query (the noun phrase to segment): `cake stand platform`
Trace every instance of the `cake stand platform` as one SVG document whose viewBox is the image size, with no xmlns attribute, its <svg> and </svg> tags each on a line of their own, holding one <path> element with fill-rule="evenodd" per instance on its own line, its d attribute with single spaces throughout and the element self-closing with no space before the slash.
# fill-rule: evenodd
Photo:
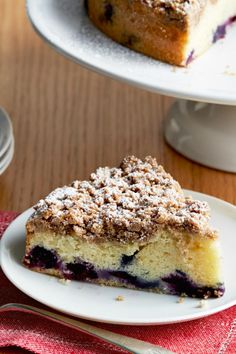
<svg viewBox="0 0 236 354">
<path fill-rule="evenodd" d="M 95 28 L 88 18 L 85 11 L 83 1 L 73 0 L 27 0 L 27 12 L 33 26 L 45 41 L 65 56 L 88 68 L 111 77 L 148 90 L 177 98 L 166 119 L 164 132 L 167 142 L 176 150 L 188 158 L 207 166 L 230 172 L 236 172 L 236 52 L 235 47 L 236 25 L 229 29 L 227 37 L 216 44 L 205 54 L 194 62 L 187 68 L 179 68 L 156 61 L 121 46 L 108 38 Z"/>
</svg>

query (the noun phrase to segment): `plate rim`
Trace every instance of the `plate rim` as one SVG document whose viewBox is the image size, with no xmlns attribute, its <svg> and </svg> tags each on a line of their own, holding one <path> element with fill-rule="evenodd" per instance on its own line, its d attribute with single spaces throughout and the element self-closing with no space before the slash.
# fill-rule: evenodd
<svg viewBox="0 0 236 354">
<path fill-rule="evenodd" d="M 7 150 L 10 146 L 12 142 L 13 134 L 13 126 L 10 118 L 8 114 L 4 108 L 2 107 L 0 107 L 0 115 L 2 115 L 2 118 L 3 116 L 8 127 L 8 133 L 7 138 L 2 148 L 1 150 L 0 148 L 0 160 L 6 152 Z"/>
<path fill-rule="evenodd" d="M 69 311 L 60 307 L 62 306 L 55 306 L 49 302 L 44 300 L 40 299 L 40 295 L 32 296 L 28 290 L 26 290 L 14 280 L 13 276 L 8 271 L 5 266 L 7 265 L 3 261 L 4 253 L 4 249 L 2 241 L 11 233 L 11 228 L 14 227 L 14 223 L 20 221 L 20 219 L 26 215 L 30 215 L 34 208 L 29 208 L 22 213 L 13 220 L 5 231 L 0 242 L 1 246 L 0 253 L 0 262 L 2 270 L 11 283 L 28 296 L 42 304 L 47 306 L 55 310 L 75 317 L 97 322 L 103 323 L 107 323 L 121 325 L 128 325 L 137 326 L 141 325 L 145 326 L 154 325 L 161 325 L 178 323 L 190 321 L 210 316 L 217 313 L 236 305 L 236 299 L 228 302 L 217 307 L 210 309 L 203 310 L 197 313 L 180 316 L 169 316 L 164 319 L 156 320 L 152 320 L 136 319 L 133 323 L 132 320 L 127 320 L 123 321 L 118 319 L 119 320 L 110 319 L 106 316 L 93 317 L 92 315 L 86 315 Z M 228 208 L 236 213 L 236 206 L 232 204 L 220 199 L 213 196 L 208 195 L 201 193 L 189 190 L 184 190 L 185 194 L 199 195 L 204 198 L 206 197 L 212 201 L 219 203 Z"/>
<path fill-rule="evenodd" d="M 41 0 L 26 0 L 26 10 L 27 16 L 32 26 L 35 31 L 46 43 L 60 54 L 78 64 L 88 69 L 111 78 L 148 91 L 181 99 L 185 99 L 216 104 L 230 105 L 235 106 L 236 104 L 236 95 L 232 93 L 226 92 L 222 95 L 222 93 L 218 92 L 212 93 L 212 90 L 204 88 L 204 95 L 201 89 L 193 89 L 194 93 L 189 93 L 188 87 L 185 89 L 182 87 L 180 92 L 180 87 L 174 89 L 170 87 L 168 83 L 164 85 L 164 82 L 160 85 L 156 84 L 156 85 L 145 83 L 143 81 L 136 78 L 127 77 L 127 75 L 115 72 L 105 68 L 101 68 L 100 66 L 93 63 L 87 61 L 82 58 L 72 54 L 67 50 L 56 43 L 47 36 L 44 32 L 35 18 L 32 10 L 35 5 L 36 1 L 43 1 Z M 170 66 L 176 70 L 181 69 L 187 69 L 185 68 L 179 68 L 172 65 Z M 144 55 L 136 52 L 137 55 Z M 170 64 L 161 63 L 165 65 L 169 65 Z M 120 44 L 114 42 L 118 45 Z"/>
<path fill-rule="evenodd" d="M 14 156 L 15 148 L 15 142 L 13 134 L 12 136 L 12 140 L 11 140 L 9 148 L 7 152 L 6 151 L 6 156 L 4 156 L 3 161 L 3 165 L 1 159 L 0 160 L 0 175 L 2 175 L 9 166 L 12 161 L 12 160 Z"/>
</svg>

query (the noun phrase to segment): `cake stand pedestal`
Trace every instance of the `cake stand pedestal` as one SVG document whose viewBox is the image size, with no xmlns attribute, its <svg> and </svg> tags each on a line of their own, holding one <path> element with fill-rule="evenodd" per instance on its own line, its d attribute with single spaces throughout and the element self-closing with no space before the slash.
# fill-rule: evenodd
<svg viewBox="0 0 236 354">
<path fill-rule="evenodd" d="M 236 172 L 236 52 L 235 47 L 236 25 L 232 26 L 225 39 L 218 42 L 201 57 L 194 62 L 187 68 L 177 68 L 154 60 L 123 47 L 101 33 L 90 21 L 85 10 L 84 1 L 72 0 L 27 0 L 27 10 L 28 16 L 35 30 L 49 45 L 67 57 L 84 66 L 97 72 L 147 90 L 161 94 L 174 97 L 178 99 L 171 109 L 165 123 L 165 139 L 178 152 L 195 161 L 207 166 L 230 172 Z"/>
<path fill-rule="evenodd" d="M 184 156 L 192 160 L 207 166 L 218 169 L 230 172 L 236 172 L 236 107 L 223 105 L 213 104 L 183 100 L 177 100 L 172 106 L 165 122 L 165 138 L 169 145 Z"/>
</svg>

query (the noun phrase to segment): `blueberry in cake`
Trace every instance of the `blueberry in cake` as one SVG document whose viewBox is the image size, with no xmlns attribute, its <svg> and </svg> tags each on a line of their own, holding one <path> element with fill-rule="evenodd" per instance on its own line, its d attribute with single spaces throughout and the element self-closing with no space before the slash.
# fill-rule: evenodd
<svg viewBox="0 0 236 354">
<path fill-rule="evenodd" d="M 224 37 L 226 33 L 226 29 L 236 20 L 236 0 L 123 0 L 86 0 L 86 7 L 90 18 L 95 25 L 103 32 L 114 40 L 132 49 L 162 61 L 181 66 L 185 66 L 209 48 L 211 44 Z"/>
<path fill-rule="evenodd" d="M 24 265 L 38 272 L 50 274 L 61 278 L 85 281 L 100 284 L 146 290 L 161 293 L 203 298 L 223 296 L 224 288 L 221 272 L 220 250 L 217 232 L 209 226 L 209 209 L 207 203 L 195 200 L 190 197 L 185 197 L 179 184 L 150 156 L 142 160 L 130 155 L 124 159 L 119 168 L 98 168 L 96 172 L 92 173 L 88 181 L 75 181 L 71 185 L 56 189 L 36 205 L 34 213 L 29 219 L 26 226 L 26 251 L 24 259 Z"/>
</svg>

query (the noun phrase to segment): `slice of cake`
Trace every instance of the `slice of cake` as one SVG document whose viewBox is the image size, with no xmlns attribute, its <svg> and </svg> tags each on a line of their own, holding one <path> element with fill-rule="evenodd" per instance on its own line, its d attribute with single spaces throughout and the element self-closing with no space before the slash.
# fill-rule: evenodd
<svg viewBox="0 0 236 354">
<path fill-rule="evenodd" d="M 226 32 L 226 28 L 236 20 L 236 0 L 128 0 L 86 0 L 86 5 L 90 19 L 98 28 L 114 40 L 128 47 L 152 57 L 176 65 L 185 66 L 205 51 L 216 41 L 224 36 Z"/>
<path fill-rule="evenodd" d="M 119 168 L 100 168 L 86 181 L 74 181 L 71 186 L 59 187 L 35 206 L 35 211 L 28 221 L 26 227 L 26 251 L 23 264 L 33 270 L 67 279 L 72 279 L 113 286 L 119 286 L 168 294 L 186 295 L 192 297 L 206 298 L 223 296 L 224 290 L 220 262 L 220 252 L 217 232 L 209 226 L 209 211 L 207 203 L 194 200 L 190 197 L 185 197 L 178 183 L 151 157 L 147 157 L 143 160 L 131 156 L 124 159 Z"/>
</svg>

